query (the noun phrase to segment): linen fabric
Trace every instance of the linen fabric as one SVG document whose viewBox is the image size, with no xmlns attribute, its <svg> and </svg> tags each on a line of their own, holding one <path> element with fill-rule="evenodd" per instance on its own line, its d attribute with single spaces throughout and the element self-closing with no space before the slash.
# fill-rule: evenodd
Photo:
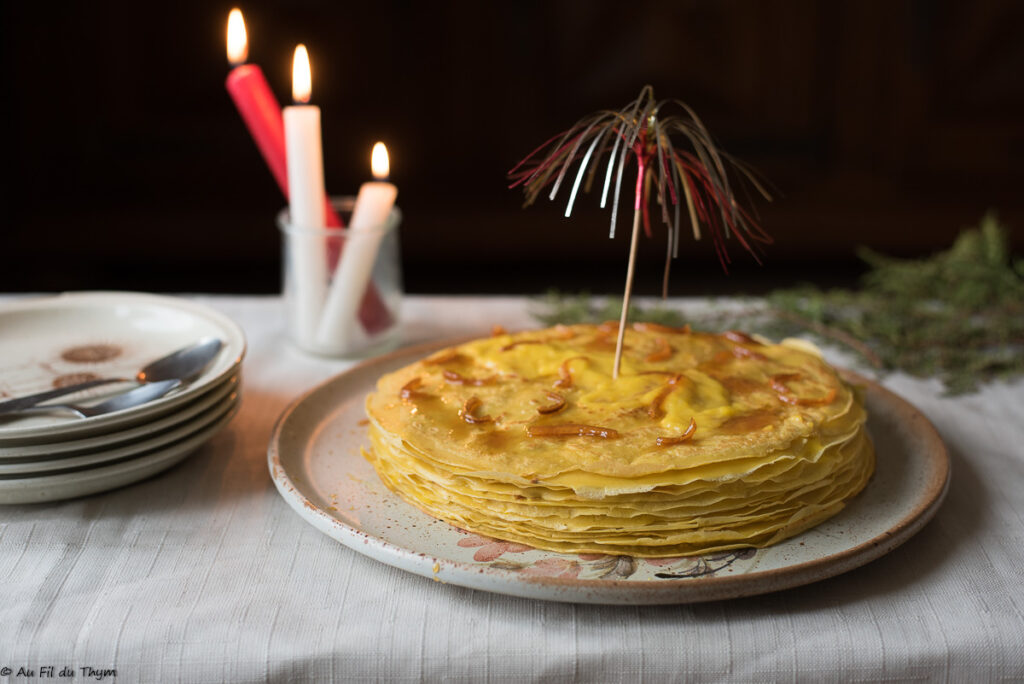
<svg viewBox="0 0 1024 684">
<path fill-rule="evenodd" d="M 241 413 L 221 434 L 182 464 L 153 479 L 112 492 L 61 503 L 0 507 L 0 668 L 13 668 L 0 682 L 44 681 L 13 677 L 19 667 L 70 666 L 84 682 L 79 668 L 117 669 L 118 681 L 172 682 L 394 681 L 517 682 L 526 680 L 627 682 L 692 681 L 1019 681 L 1024 679 L 1024 581 L 1024 381 L 986 386 L 979 394 L 948 399 L 938 382 L 891 375 L 882 382 L 922 410 L 934 422 L 953 456 L 953 473 L 949 497 L 932 522 L 903 546 L 864 567 L 829 580 L 774 594 L 693 606 L 623 607 L 545 603 L 443 585 L 370 560 L 330 539 L 299 518 L 276 492 L 267 473 L 266 447 L 274 421 L 296 396 L 352 363 L 307 357 L 289 347 L 283 336 L 283 306 L 277 297 L 194 297 L 239 321 L 249 338 Z M 532 325 L 522 298 L 407 297 L 403 313 L 407 343 L 486 334 L 496 322 L 511 330 Z M 841 366 L 853 360 L 826 347 L 826 357 Z M 675 300 L 684 310 L 707 305 L 703 300 Z"/>
</svg>

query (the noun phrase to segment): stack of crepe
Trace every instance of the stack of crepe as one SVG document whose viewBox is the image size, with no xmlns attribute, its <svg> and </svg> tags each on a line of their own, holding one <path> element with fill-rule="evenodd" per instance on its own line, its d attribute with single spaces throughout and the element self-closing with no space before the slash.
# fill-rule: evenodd
<svg viewBox="0 0 1024 684">
<path fill-rule="evenodd" d="M 835 514 L 866 485 L 874 466 L 874 450 L 864 428 L 866 416 L 860 393 L 840 378 L 809 343 L 791 340 L 776 345 L 734 331 L 718 335 L 640 323 L 625 331 L 625 349 L 618 379 L 612 377 L 617 324 L 581 325 L 493 336 L 446 349 L 382 377 L 366 402 L 371 447 L 366 453 L 383 482 L 405 500 L 427 513 L 469 531 L 552 551 L 664 557 L 689 555 L 741 547 L 763 547 L 793 536 Z"/>
</svg>

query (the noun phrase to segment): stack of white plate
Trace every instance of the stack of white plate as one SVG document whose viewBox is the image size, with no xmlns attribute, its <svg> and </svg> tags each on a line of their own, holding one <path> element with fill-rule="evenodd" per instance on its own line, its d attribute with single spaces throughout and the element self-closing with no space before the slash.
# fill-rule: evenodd
<svg viewBox="0 0 1024 684">
<path fill-rule="evenodd" d="M 60 500 L 100 492 L 145 479 L 178 463 L 225 427 L 239 408 L 241 363 L 245 350 L 245 337 L 235 322 L 208 307 L 176 298 L 134 293 L 74 293 L 54 297 L 19 300 L 0 307 L 0 401 L 92 378 L 133 377 L 145 364 L 206 337 L 218 337 L 224 344 L 218 355 L 197 379 L 152 402 L 124 410 L 84 419 L 59 412 L 0 418 L 0 505 Z M 98 387 L 72 396 L 75 404 L 88 404 L 132 386 L 123 384 Z"/>
</svg>

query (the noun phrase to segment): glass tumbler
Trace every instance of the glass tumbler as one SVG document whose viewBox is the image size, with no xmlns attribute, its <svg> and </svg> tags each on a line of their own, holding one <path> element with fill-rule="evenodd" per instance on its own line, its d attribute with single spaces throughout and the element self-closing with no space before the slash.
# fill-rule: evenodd
<svg viewBox="0 0 1024 684">
<path fill-rule="evenodd" d="M 383 224 L 357 230 L 292 225 L 288 208 L 278 213 L 278 223 L 282 236 L 283 294 L 287 337 L 303 351 L 323 356 L 345 358 L 366 357 L 392 348 L 398 344 L 400 306 L 403 295 L 398 234 L 401 212 L 394 206 Z M 355 203 L 354 197 L 331 198 L 331 203 L 347 226 Z"/>
</svg>

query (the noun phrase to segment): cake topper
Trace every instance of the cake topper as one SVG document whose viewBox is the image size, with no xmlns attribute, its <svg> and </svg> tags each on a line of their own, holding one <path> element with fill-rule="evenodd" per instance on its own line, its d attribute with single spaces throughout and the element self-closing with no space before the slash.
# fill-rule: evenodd
<svg viewBox="0 0 1024 684">
<path fill-rule="evenodd" d="M 606 208 L 614 174 L 609 237 L 614 239 L 624 173 L 630 160 L 636 161 L 633 223 L 622 310 L 618 331 L 613 377 L 618 377 L 634 273 L 640 223 L 648 237 L 653 237 L 650 218 L 651 197 L 658 203 L 667 238 L 662 297 L 667 296 L 671 259 L 679 255 L 681 206 L 685 202 L 694 239 L 701 239 L 703 230 L 710 234 L 719 261 L 726 272 L 730 260 L 725 240 L 734 237 L 759 263 L 758 246 L 772 242 L 753 215 L 737 202 L 733 188 L 747 181 L 769 202 L 772 197 L 748 167 L 716 147 L 702 121 L 689 106 L 678 100 L 655 100 L 652 86 L 646 85 L 635 100 L 619 110 L 602 110 L 587 116 L 539 146 L 509 172 L 510 188 L 522 187 L 526 197 L 525 206 L 531 205 L 546 187 L 550 186 L 549 198 L 553 201 L 569 176 L 570 167 L 579 159 L 564 215 L 570 216 L 580 188 L 589 193 L 600 165 L 599 160 L 608 153 L 600 206 Z M 679 144 L 673 143 L 672 135 L 678 136 Z M 728 171 L 734 170 L 731 184 Z"/>
</svg>

